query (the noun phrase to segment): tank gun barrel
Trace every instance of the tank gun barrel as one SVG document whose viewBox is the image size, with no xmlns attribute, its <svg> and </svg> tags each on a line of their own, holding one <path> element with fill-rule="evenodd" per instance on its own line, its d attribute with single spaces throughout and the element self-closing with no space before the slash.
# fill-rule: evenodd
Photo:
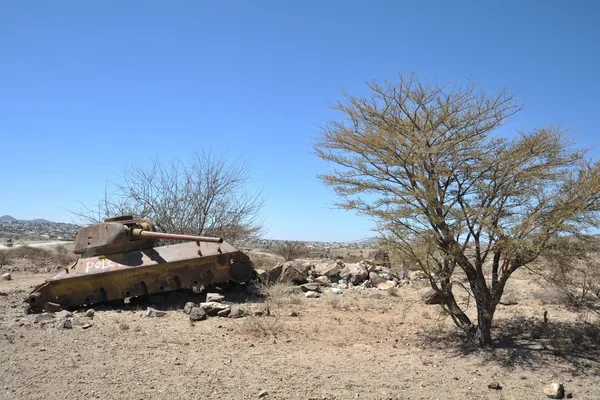
<svg viewBox="0 0 600 400">
<path fill-rule="evenodd" d="M 206 242 L 213 243 L 223 243 L 223 238 L 190 235 L 178 234 L 162 233 L 158 232 L 150 231 L 138 228 L 131 229 L 131 234 L 134 236 L 141 237 L 163 239 L 180 240 L 187 241 Z"/>
</svg>

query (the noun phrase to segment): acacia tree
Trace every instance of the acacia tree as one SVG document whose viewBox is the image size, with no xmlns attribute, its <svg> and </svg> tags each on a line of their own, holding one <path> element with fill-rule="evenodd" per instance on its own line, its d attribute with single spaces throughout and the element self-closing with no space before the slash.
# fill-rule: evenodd
<svg viewBox="0 0 600 400">
<path fill-rule="evenodd" d="M 121 181 L 109 190 L 105 189 L 105 196 L 94 207 L 86 206 L 76 215 L 91 223 L 102 222 L 105 218 L 121 215 L 131 215 L 152 220 L 159 231 L 222 237 L 234 243 L 260 234 L 262 230 L 262 222 L 260 218 L 263 202 L 259 192 L 252 193 L 246 188 L 249 181 L 248 162 L 239 158 L 229 162 L 224 156 L 216 157 L 209 152 L 195 151 L 189 161 L 175 160 L 165 163 L 157 159 L 146 165 L 127 167 Z"/>
<path fill-rule="evenodd" d="M 321 130 L 315 149 L 317 155 L 338 167 L 320 176 L 324 183 L 333 187 L 340 197 L 339 206 L 376 218 L 383 240 L 405 259 L 417 265 L 428 275 L 432 288 L 437 291 L 443 308 L 464 331 L 481 346 L 492 345 L 491 323 L 508 279 L 519 268 L 531 265 L 560 238 L 599 224 L 600 164 L 587 161 L 584 153 L 572 150 L 562 129 L 557 126 L 544 127 L 530 132 L 517 132 L 509 138 L 498 134 L 498 128 L 521 108 L 513 96 L 505 90 L 489 95 L 470 82 L 464 87 L 438 85 L 422 81 L 413 75 L 401 78 L 395 83 L 368 83 L 369 96 L 355 96 L 344 93 L 345 100 L 332 106 L 343 115 L 339 120 L 329 121 Z M 457 271 L 464 271 L 477 307 L 477 322 L 473 323 L 456 301 L 453 291 L 454 276 Z"/>
</svg>

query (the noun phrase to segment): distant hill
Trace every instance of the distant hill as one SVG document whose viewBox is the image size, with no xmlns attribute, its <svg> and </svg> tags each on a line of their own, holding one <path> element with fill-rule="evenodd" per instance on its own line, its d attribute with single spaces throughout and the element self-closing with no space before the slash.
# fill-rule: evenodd
<svg viewBox="0 0 600 400">
<path fill-rule="evenodd" d="M 6 222 L 18 221 L 15 218 L 9 215 L 5 215 L 0 217 L 0 221 L 8 221 Z"/>
<path fill-rule="evenodd" d="M 34 220 L 30 220 L 27 222 L 40 223 L 52 223 L 54 222 L 43 219 L 32 219 Z"/>
<path fill-rule="evenodd" d="M 39 219 L 25 220 L 23 220 L 17 219 L 9 215 L 5 215 L 1 217 L 0 216 L 0 221 L 11 222 L 17 222 L 15 221 L 34 223 L 43 223 L 52 224 L 55 222 L 44 219 L 37 218 Z"/>
</svg>

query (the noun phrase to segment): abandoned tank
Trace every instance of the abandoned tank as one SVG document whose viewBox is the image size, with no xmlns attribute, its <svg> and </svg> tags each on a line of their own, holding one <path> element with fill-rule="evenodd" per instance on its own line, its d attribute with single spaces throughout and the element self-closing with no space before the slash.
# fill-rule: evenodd
<svg viewBox="0 0 600 400">
<path fill-rule="evenodd" d="M 103 223 L 82 226 L 75 236 L 75 253 L 81 257 L 72 265 L 34 289 L 26 299 L 30 312 L 54 311 L 156 293 L 228 282 L 244 283 L 252 277 L 253 268 L 248 256 L 220 238 L 162 233 L 156 231 L 151 221 L 125 216 L 106 219 Z M 166 239 L 185 243 L 156 246 L 157 239 Z"/>
</svg>

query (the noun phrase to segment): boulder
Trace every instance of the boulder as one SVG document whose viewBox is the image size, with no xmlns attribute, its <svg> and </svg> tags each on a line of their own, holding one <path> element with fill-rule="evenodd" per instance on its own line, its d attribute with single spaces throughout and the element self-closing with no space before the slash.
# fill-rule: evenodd
<svg viewBox="0 0 600 400">
<path fill-rule="evenodd" d="M 217 312 L 217 316 L 222 317 L 226 317 L 230 314 L 231 308 L 226 308 L 228 309 L 224 309 Z"/>
<path fill-rule="evenodd" d="M 205 311 L 200 307 L 192 307 L 189 313 L 189 317 L 190 321 L 194 322 L 203 320 L 207 319 L 207 315 Z"/>
<path fill-rule="evenodd" d="M 236 305 L 232 305 L 234 306 L 231 306 L 231 310 L 228 316 L 230 318 L 238 318 L 245 317 L 247 314 L 245 310 L 241 307 Z"/>
<path fill-rule="evenodd" d="M 33 323 L 49 322 L 55 319 L 55 315 L 51 313 L 43 313 L 39 314 L 36 314 L 33 319 Z"/>
<path fill-rule="evenodd" d="M 268 272 L 263 269 L 255 269 L 255 272 L 258 279 L 261 283 L 267 283 L 269 279 L 269 275 Z"/>
<path fill-rule="evenodd" d="M 200 303 L 200 307 L 210 316 L 216 316 L 218 312 L 226 309 L 230 309 L 230 307 L 231 306 L 216 302 L 202 302 L 204 303 Z"/>
<path fill-rule="evenodd" d="M 377 272 L 373 271 L 369 273 L 369 279 L 373 285 L 373 286 L 377 287 L 379 284 L 389 280 L 379 275 Z"/>
<path fill-rule="evenodd" d="M 325 276 L 320 276 L 316 278 L 315 277 L 314 281 L 326 286 L 332 285 L 330 280 L 329 277 Z"/>
<path fill-rule="evenodd" d="M 192 302 L 187 302 L 184 307 L 183 310 L 184 313 L 189 314 L 190 314 L 191 310 L 198 305 Z"/>
<path fill-rule="evenodd" d="M 358 285 L 369 277 L 369 273 L 366 268 L 362 265 L 358 263 L 354 263 L 350 264 L 346 264 L 339 274 L 341 278 L 346 279 L 354 285 Z"/>
<path fill-rule="evenodd" d="M 336 275 L 340 272 L 340 266 L 337 262 L 331 261 L 322 261 L 314 265 L 314 271 L 317 276 L 323 276 L 330 277 Z"/>
<path fill-rule="evenodd" d="M 158 317 L 162 317 L 166 315 L 166 313 L 167 312 L 154 309 L 155 308 L 148 307 L 146 311 L 146 317 L 154 318 Z"/>
<path fill-rule="evenodd" d="M 342 293 L 342 289 L 341 289 L 337 287 L 333 288 L 332 287 L 331 292 L 334 294 L 340 294 Z"/>
<path fill-rule="evenodd" d="M 278 281 L 286 283 L 290 282 L 296 284 L 302 284 L 307 282 L 308 270 L 304 265 L 298 262 L 291 261 L 283 264 L 282 271 Z"/>
<path fill-rule="evenodd" d="M 431 289 L 421 297 L 424 303 L 428 305 L 443 304 L 445 300 L 445 295 L 441 292 Z"/>
<path fill-rule="evenodd" d="M 316 298 L 320 297 L 320 294 L 318 292 L 314 291 L 309 291 L 305 293 L 305 297 L 308 298 Z"/>
<path fill-rule="evenodd" d="M 56 317 L 57 317 L 60 319 L 64 319 L 72 317 L 72 312 L 66 310 L 62 310 L 62 311 L 56 313 Z"/>
<path fill-rule="evenodd" d="M 216 293 L 207 293 L 206 296 L 206 302 L 219 302 L 219 303 L 223 302 L 225 298 L 223 295 Z"/>
<path fill-rule="evenodd" d="M 95 314 L 95 310 L 93 309 L 89 309 L 85 312 L 85 316 L 89 318 L 93 318 Z"/>
<path fill-rule="evenodd" d="M 396 282 L 390 280 L 381 283 L 377 285 L 377 289 L 382 290 L 388 290 L 396 286 Z"/>
<path fill-rule="evenodd" d="M 303 292 L 315 291 L 319 291 L 321 284 L 317 282 L 313 282 L 315 283 L 307 283 L 300 286 Z"/>
<path fill-rule="evenodd" d="M 268 274 L 267 282 L 265 283 L 274 283 L 279 282 L 283 269 L 283 264 L 278 264 L 270 270 L 269 270 L 267 274 Z"/>
<path fill-rule="evenodd" d="M 5 280 L 9 281 L 12 280 L 12 275 L 9 273 L 6 273 L 2 274 L 2 279 Z"/>
<path fill-rule="evenodd" d="M 72 329 L 72 323 L 70 319 L 65 319 L 60 322 L 60 324 L 55 328 L 58 330 Z"/>
<path fill-rule="evenodd" d="M 563 399 L 564 397 L 564 388 L 562 384 L 554 382 L 550 384 L 543 388 L 543 391 L 545 395 L 549 398 L 554 399 Z"/>
</svg>

